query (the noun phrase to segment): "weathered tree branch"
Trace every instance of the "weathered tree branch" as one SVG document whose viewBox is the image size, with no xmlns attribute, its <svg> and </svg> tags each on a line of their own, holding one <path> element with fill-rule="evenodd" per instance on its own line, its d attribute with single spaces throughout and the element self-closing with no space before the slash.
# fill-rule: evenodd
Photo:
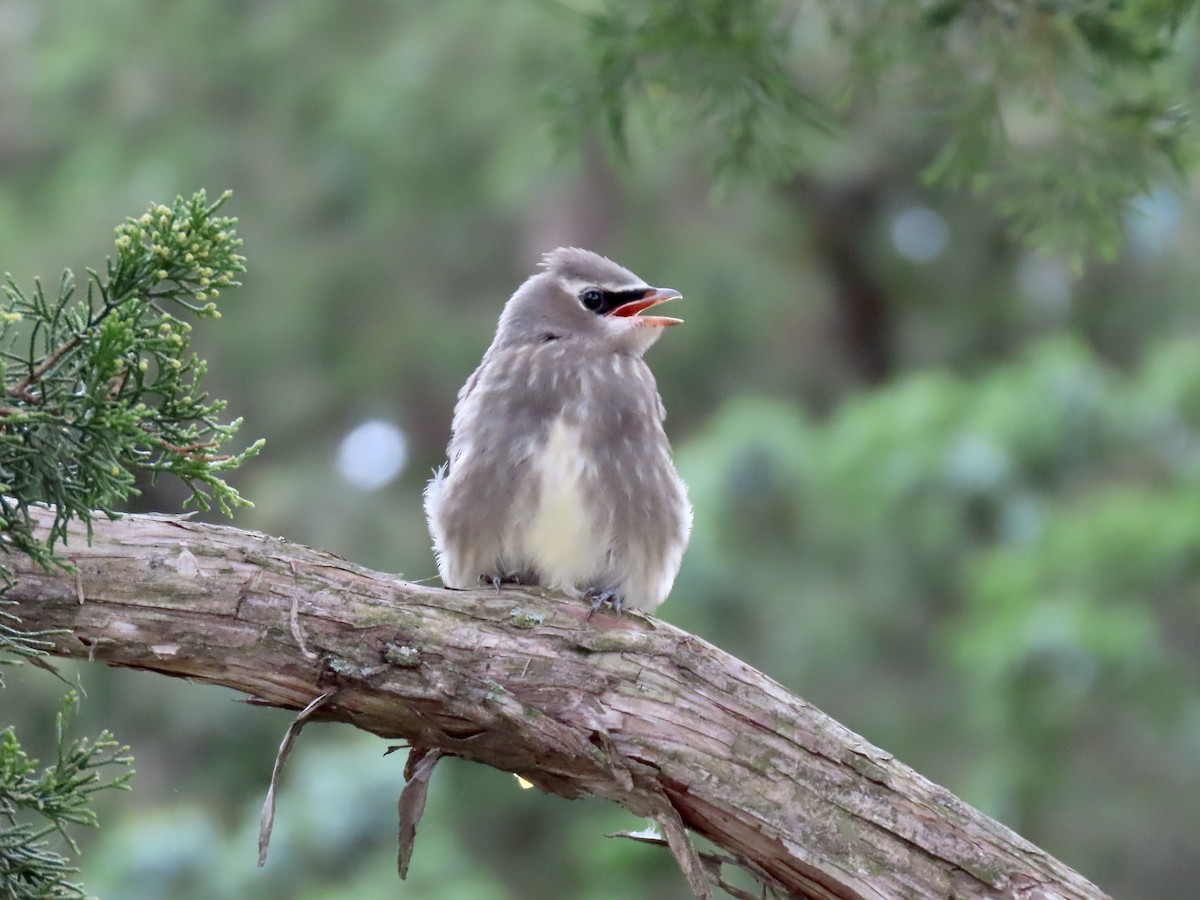
<svg viewBox="0 0 1200 900">
<path fill-rule="evenodd" d="M 69 630 L 55 640 L 53 653 L 222 684 L 270 705 L 298 710 L 333 687 L 318 716 L 519 774 L 545 791 L 568 797 L 597 794 L 660 823 L 679 857 L 679 823 L 711 840 L 767 884 L 785 895 L 809 898 L 1096 898 L 1106 896 L 1078 874 L 862 739 L 749 666 L 661 620 L 635 615 L 587 617 L 586 605 L 517 590 L 458 592 L 415 585 L 308 548 L 254 533 L 167 517 L 132 516 L 113 522 L 97 521 L 90 547 L 82 528 L 73 527 L 65 554 L 80 570 L 46 572 L 14 554 L 5 559 L 19 575 L 10 595 L 26 628 Z"/>
</svg>

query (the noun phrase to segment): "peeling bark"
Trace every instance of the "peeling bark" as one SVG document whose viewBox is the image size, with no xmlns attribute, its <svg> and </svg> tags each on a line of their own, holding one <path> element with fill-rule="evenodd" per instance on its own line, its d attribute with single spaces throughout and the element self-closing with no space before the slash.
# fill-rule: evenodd
<svg viewBox="0 0 1200 900">
<path fill-rule="evenodd" d="M 64 628 L 52 653 L 216 683 L 245 692 L 263 704 L 298 710 L 333 688 L 314 718 L 342 721 L 382 736 L 519 774 L 545 791 L 566 797 L 600 795 L 664 826 L 675 855 L 693 859 L 693 882 L 702 869 L 671 827 L 676 821 L 711 840 L 767 885 L 784 895 L 808 898 L 1101 898 L 1107 896 L 1072 870 L 856 735 L 767 677 L 708 643 L 657 619 L 636 614 L 587 616 L 587 605 L 516 589 L 461 592 L 415 585 L 312 549 L 255 533 L 160 516 L 131 516 L 114 522 L 97 521 L 91 546 L 82 527 L 73 526 L 64 554 L 80 572 L 44 571 L 13 554 L 6 559 L 19 578 L 9 595 L 26 629 Z"/>
</svg>

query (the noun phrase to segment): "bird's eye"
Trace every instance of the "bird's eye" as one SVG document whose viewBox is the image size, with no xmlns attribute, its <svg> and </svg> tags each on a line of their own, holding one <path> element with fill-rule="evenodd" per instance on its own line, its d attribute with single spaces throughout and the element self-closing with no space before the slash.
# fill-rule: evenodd
<svg viewBox="0 0 1200 900">
<path fill-rule="evenodd" d="M 594 288 L 584 290 L 581 296 L 581 301 L 585 308 L 593 312 L 599 309 L 603 301 L 603 296 L 602 292 Z"/>
</svg>

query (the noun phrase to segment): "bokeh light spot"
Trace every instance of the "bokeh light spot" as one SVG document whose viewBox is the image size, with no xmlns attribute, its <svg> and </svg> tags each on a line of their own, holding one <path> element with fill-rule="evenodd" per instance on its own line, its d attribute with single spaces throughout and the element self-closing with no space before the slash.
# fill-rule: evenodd
<svg viewBox="0 0 1200 900">
<path fill-rule="evenodd" d="M 1181 226 L 1182 210 L 1179 198 L 1168 189 L 1158 187 L 1148 193 L 1142 194 L 1131 200 L 1124 221 L 1130 248 L 1134 255 L 1143 258 L 1160 257 L 1176 245 Z"/>
<path fill-rule="evenodd" d="M 930 208 L 923 206 L 912 206 L 900 212 L 892 221 L 891 238 L 894 247 L 899 254 L 910 261 L 921 263 L 931 262 L 941 254 L 947 245 L 949 237 L 948 227 L 942 216 Z"/>
<path fill-rule="evenodd" d="M 392 423 L 381 420 L 370 420 L 357 426 L 345 435 L 339 448 L 336 464 L 339 473 L 344 480 L 353 486 L 362 490 L 376 490 L 388 484 L 398 476 L 407 462 L 407 443 L 402 431 Z"/>
</svg>

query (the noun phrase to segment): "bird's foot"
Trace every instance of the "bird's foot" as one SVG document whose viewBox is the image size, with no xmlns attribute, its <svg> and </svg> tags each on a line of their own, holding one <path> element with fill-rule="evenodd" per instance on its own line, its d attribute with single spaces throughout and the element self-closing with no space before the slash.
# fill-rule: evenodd
<svg viewBox="0 0 1200 900">
<path fill-rule="evenodd" d="M 490 585 L 499 593 L 502 585 L 507 584 L 523 584 L 522 580 L 519 574 L 511 573 L 502 574 L 490 573 L 484 573 L 479 576 L 479 580 L 481 584 Z"/>
<path fill-rule="evenodd" d="M 611 604 L 614 614 L 620 615 L 623 599 L 622 595 L 614 589 L 609 588 L 603 589 L 591 589 L 585 593 L 592 601 L 588 616 L 588 620 L 606 603 Z"/>
</svg>

